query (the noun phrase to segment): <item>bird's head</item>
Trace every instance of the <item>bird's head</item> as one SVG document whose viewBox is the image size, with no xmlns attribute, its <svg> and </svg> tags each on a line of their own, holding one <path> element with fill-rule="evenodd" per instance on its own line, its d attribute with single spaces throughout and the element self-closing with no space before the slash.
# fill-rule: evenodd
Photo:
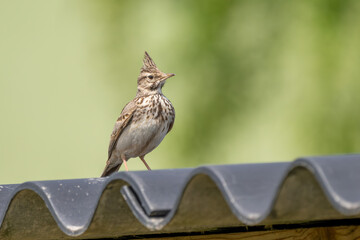
<svg viewBox="0 0 360 240">
<path fill-rule="evenodd" d="M 167 79 L 175 75 L 175 74 L 170 73 L 168 74 L 163 72 L 159 70 L 154 62 L 147 52 L 145 50 L 145 54 L 143 62 L 143 66 L 141 69 L 140 74 L 137 81 L 138 85 L 138 94 L 143 95 L 147 95 L 159 93 L 162 93 L 161 90 L 165 83 Z"/>
</svg>

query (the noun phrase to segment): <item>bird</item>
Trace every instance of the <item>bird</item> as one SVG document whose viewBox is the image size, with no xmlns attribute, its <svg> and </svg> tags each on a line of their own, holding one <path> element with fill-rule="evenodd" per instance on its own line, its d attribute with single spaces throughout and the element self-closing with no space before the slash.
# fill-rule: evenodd
<svg viewBox="0 0 360 240">
<path fill-rule="evenodd" d="M 137 81 L 137 93 L 133 100 L 126 104 L 116 122 L 110 137 L 110 141 L 108 149 L 108 159 L 104 170 L 101 177 L 106 177 L 118 171 L 123 163 L 126 171 L 128 171 L 127 161 L 131 158 L 139 157 L 149 171 L 151 169 L 145 160 L 145 155 L 149 153 L 157 147 L 168 133 L 172 130 L 175 118 L 175 110 L 170 100 L 163 95 L 162 89 L 167 79 L 176 75 L 172 73 L 165 73 L 159 70 L 155 63 L 148 53 L 145 51 L 143 62 Z"/>
</svg>

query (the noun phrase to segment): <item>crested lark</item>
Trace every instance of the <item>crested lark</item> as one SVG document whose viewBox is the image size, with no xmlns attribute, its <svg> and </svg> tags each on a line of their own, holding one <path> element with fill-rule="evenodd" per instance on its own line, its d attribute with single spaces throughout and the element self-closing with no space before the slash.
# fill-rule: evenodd
<svg viewBox="0 0 360 240">
<path fill-rule="evenodd" d="M 104 170 L 101 177 L 109 176 L 111 174 L 118 171 L 123 162 L 126 170 L 128 172 L 127 160 L 131 158 L 138 157 L 142 160 L 148 170 L 151 170 L 144 158 L 146 154 L 152 151 L 158 146 L 165 136 L 173 127 L 175 116 L 175 112 L 171 103 L 161 92 L 166 80 L 175 75 L 164 73 L 158 69 L 156 65 L 147 52 L 145 52 L 143 63 L 137 82 L 138 85 L 136 97 L 125 106 L 115 124 L 115 126 L 110 138 L 110 142 L 108 150 L 108 159 Z"/>
</svg>

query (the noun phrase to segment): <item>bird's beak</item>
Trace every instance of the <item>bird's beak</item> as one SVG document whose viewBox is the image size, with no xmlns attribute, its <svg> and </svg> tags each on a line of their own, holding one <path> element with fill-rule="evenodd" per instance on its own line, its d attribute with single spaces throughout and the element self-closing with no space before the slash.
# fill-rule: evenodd
<svg viewBox="0 0 360 240">
<path fill-rule="evenodd" d="M 164 74 L 164 78 L 161 80 L 163 81 L 171 77 L 175 76 L 175 74 L 171 73 L 167 74 Z"/>
</svg>

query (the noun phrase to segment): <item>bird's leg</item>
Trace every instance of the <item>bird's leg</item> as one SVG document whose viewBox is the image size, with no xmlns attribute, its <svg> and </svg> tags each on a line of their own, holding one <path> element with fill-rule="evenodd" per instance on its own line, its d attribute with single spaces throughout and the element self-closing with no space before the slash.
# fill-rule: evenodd
<svg viewBox="0 0 360 240">
<path fill-rule="evenodd" d="M 125 167 L 125 170 L 128 171 L 127 162 L 125 156 L 121 156 L 122 159 Z"/>
<path fill-rule="evenodd" d="M 147 163 L 146 162 L 144 158 L 144 156 L 141 156 L 139 157 L 147 168 L 148 170 L 152 170 L 151 169 Z"/>
</svg>

